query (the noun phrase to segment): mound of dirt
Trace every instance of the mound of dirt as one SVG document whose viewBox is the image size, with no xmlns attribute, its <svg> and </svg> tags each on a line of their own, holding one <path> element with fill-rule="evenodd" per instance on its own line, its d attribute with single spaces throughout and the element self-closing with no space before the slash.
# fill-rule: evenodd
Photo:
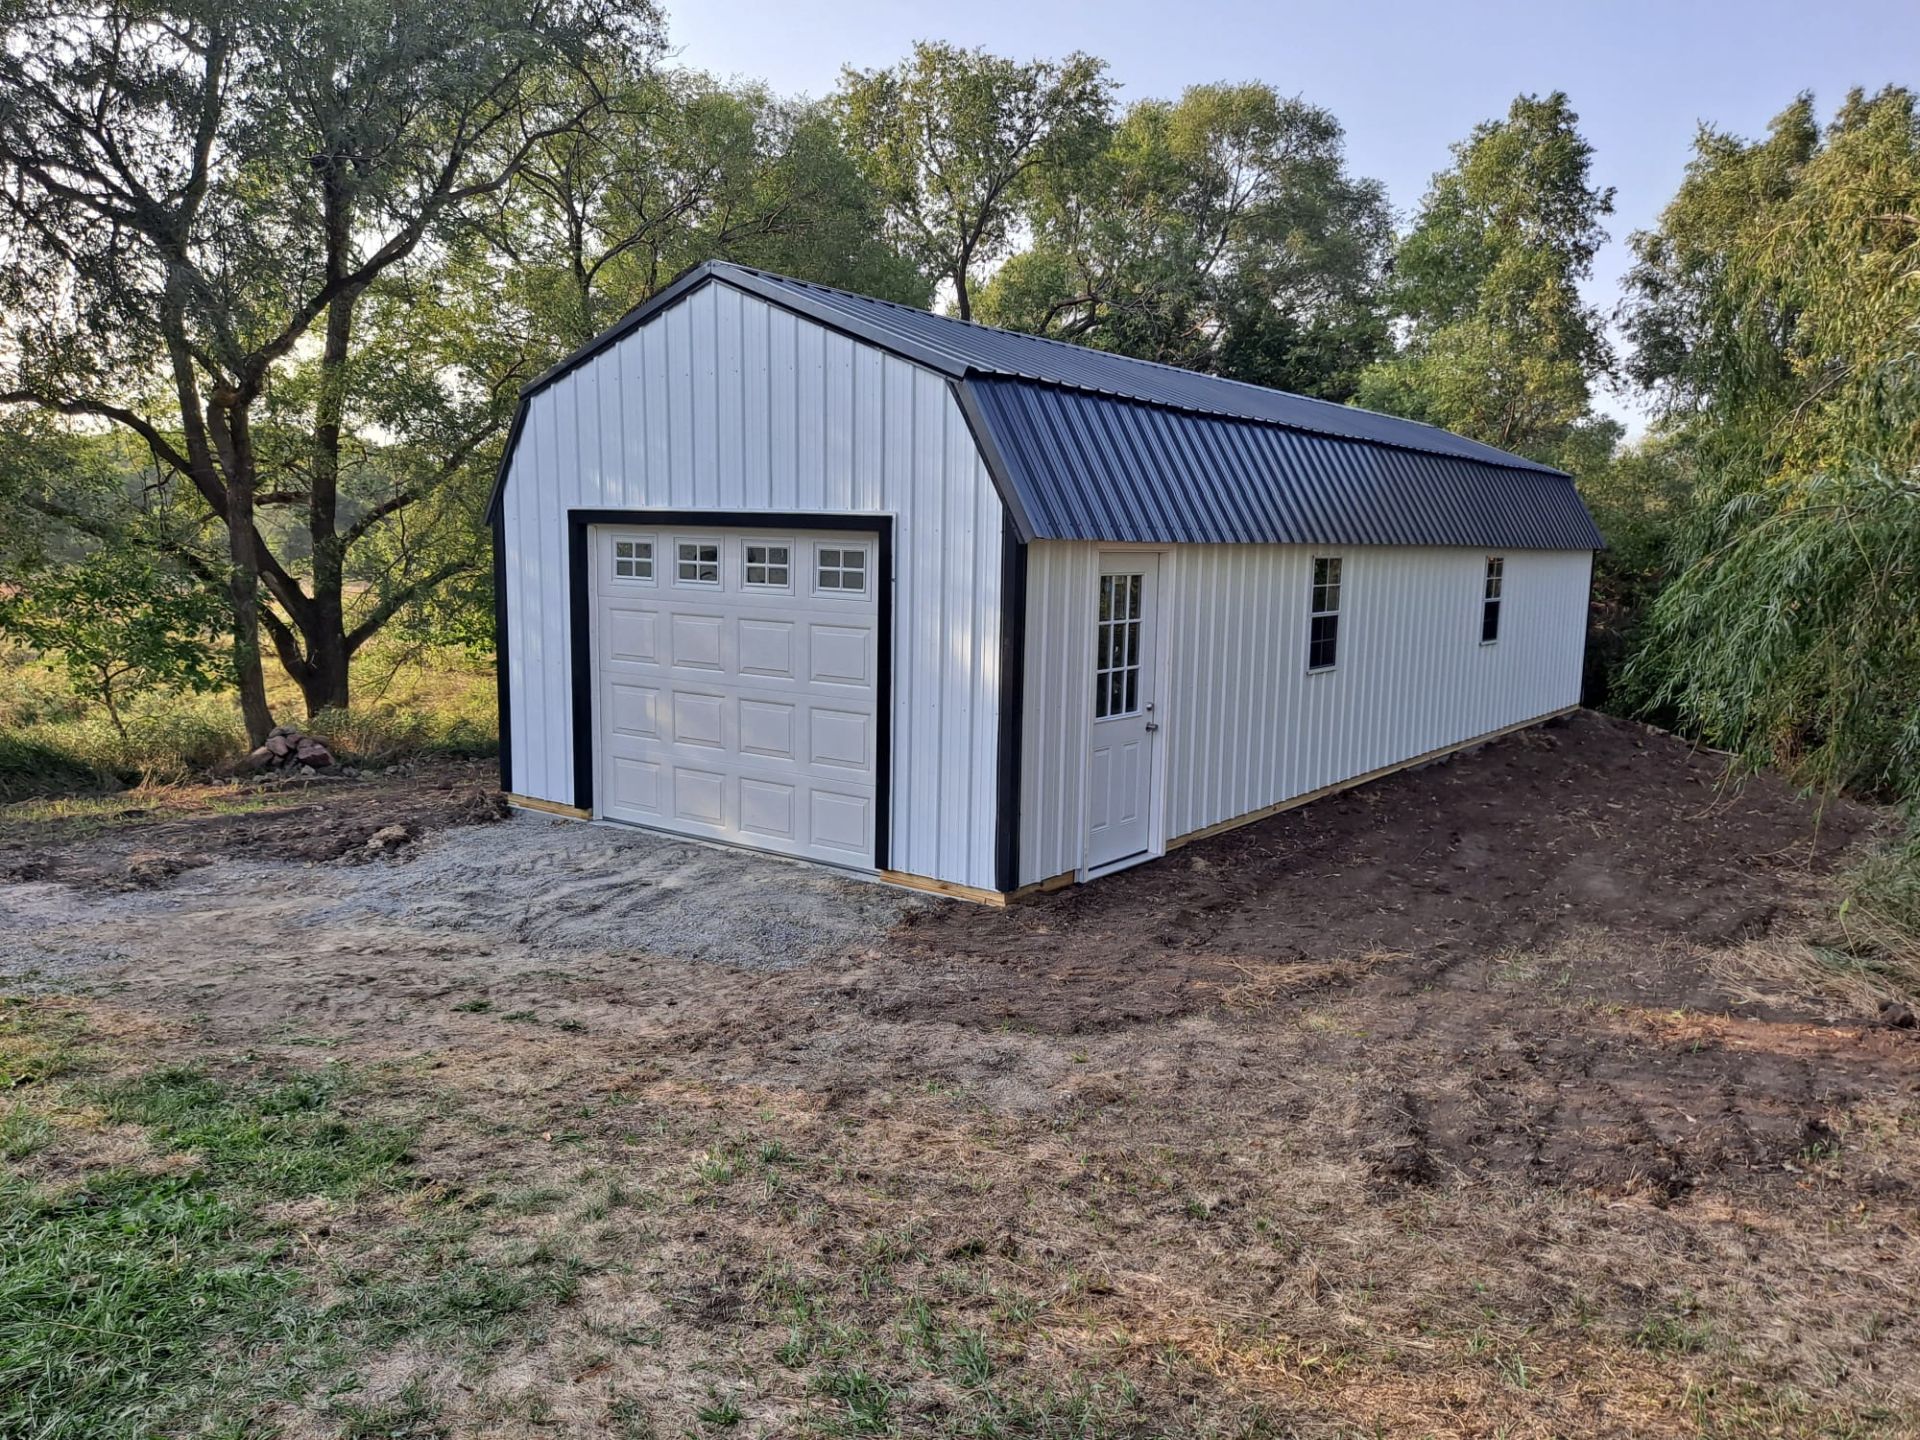
<svg viewBox="0 0 1920 1440">
<path fill-rule="evenodd" d="M 904 942 L 925 964 L 903 969 L 899 988 L 878 988 L 865 999 L 879 1013 L 1070 1034 L 1191 1013 L 1256 985 L 1298 994 L 1376 971 L 1379 986 L 1404 993 L 1432 984 L 1465 957 L 1496 951 L 1538 952 L 1591 925 L 1659 940 L 1721 945 L 1762 934 L 1876 820 L 1871 810 L 1841 801 L 1821 814 L 1788 784 L 1768 775 L 1728 784 L 1726 761 L 1641 725 L 1583 711 L 1449 760 L 1404 772 L 1193 845 L 1120 875 L 982 915 L 949 906 L 922 914 Z M 1703 989 L 1695 967 L 1645 975 L 1642 1000 L 1680 1004 Z"/>
</svg>

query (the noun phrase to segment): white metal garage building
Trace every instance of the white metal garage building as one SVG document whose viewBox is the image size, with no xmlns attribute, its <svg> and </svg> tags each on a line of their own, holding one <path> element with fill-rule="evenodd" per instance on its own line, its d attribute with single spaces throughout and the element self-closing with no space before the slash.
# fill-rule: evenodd
<svg viewBox="0 0 1920 1440">
<path fill-rule="evenodd" d="M 503 787 L 523 803 L 765 849 L 984 896 L 1122 869 L 1203 833 L 1361 777 L 1556 713 L 1578 702 L 1595 528 L 1567 475 L 1433 427 L 964 322 L 725 263 L 701 265 L 526 388 L 493 496 Z"/>
</svg>

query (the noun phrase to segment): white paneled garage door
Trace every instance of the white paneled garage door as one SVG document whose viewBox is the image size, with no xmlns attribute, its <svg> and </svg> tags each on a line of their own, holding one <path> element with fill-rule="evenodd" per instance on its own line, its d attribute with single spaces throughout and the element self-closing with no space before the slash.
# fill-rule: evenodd
<svg viewBox="0 0 1920 1440">
<path fill-rule="evenodd" d="M 880 634 L 878 545 L 872 534 L 600 526 L 593 531 L 597 812 L 609 818 L 845 865 L 873 868 L 875 850 Z"/>
</svg>

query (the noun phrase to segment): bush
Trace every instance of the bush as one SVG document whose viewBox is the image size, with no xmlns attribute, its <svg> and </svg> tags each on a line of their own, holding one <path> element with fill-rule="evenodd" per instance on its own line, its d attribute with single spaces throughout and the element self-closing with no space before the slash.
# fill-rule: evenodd
<svg viewBox="0 0 1920 1440">
<path fill-rule="evenodd" d="M 1864 467 L 1821 474 L 1803 482 L 1737 490 L 1702 507 L 1682 543 L 1688 562 L 1652 603 L 1640 648 L 1622 678 L 1633 699 L 1650 709 L 1672 708 L 1686 729 L 1759 765 L 1774 765 L 1811 787 L 1920 802 L 1920 483 Z"/>
</svg>

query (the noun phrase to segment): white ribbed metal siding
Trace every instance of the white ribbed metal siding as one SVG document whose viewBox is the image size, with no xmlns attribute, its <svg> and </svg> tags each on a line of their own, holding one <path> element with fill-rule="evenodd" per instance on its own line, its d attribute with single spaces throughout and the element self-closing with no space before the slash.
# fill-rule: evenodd
<svg viewBox="0 0 1920 1440">
<path fill-rule="evenodd" d="M 521 794 L 568 804 L 574 799 L 565 512 L 574 508 L 853 512 L 895 516 L 891 859 L 894 869 L 968 885 L 992 886 L 996 790 L 1002 507 L 944 378 L 718 283 L 695 291 L 532 398 L 504 496 L 513 785 Z"/>
<path fill-rule="evenodd" d="M 1162 551 L 1163 676 L 1159 699 L 1165 757 L 1164 836 L 1170 839 L 1367 772 L 1575 704 L 1579 699 L 1591 560 L 1588 552 L 1506 551 L 1501 638 L 1492 646 L 1479 643 L 1485 551 L 1431 548 L 1187 545 Z M 1021 883 L 1075 870 L 1081 863 L 1094 589 L 1102 546 L 1054 541 L 1030 546 L 1021 825 Z M 1319 675 L 1305 673 L 1311 560 L 1327 553 L 1344 557 L 1339 667 Z"/>
</svg>

